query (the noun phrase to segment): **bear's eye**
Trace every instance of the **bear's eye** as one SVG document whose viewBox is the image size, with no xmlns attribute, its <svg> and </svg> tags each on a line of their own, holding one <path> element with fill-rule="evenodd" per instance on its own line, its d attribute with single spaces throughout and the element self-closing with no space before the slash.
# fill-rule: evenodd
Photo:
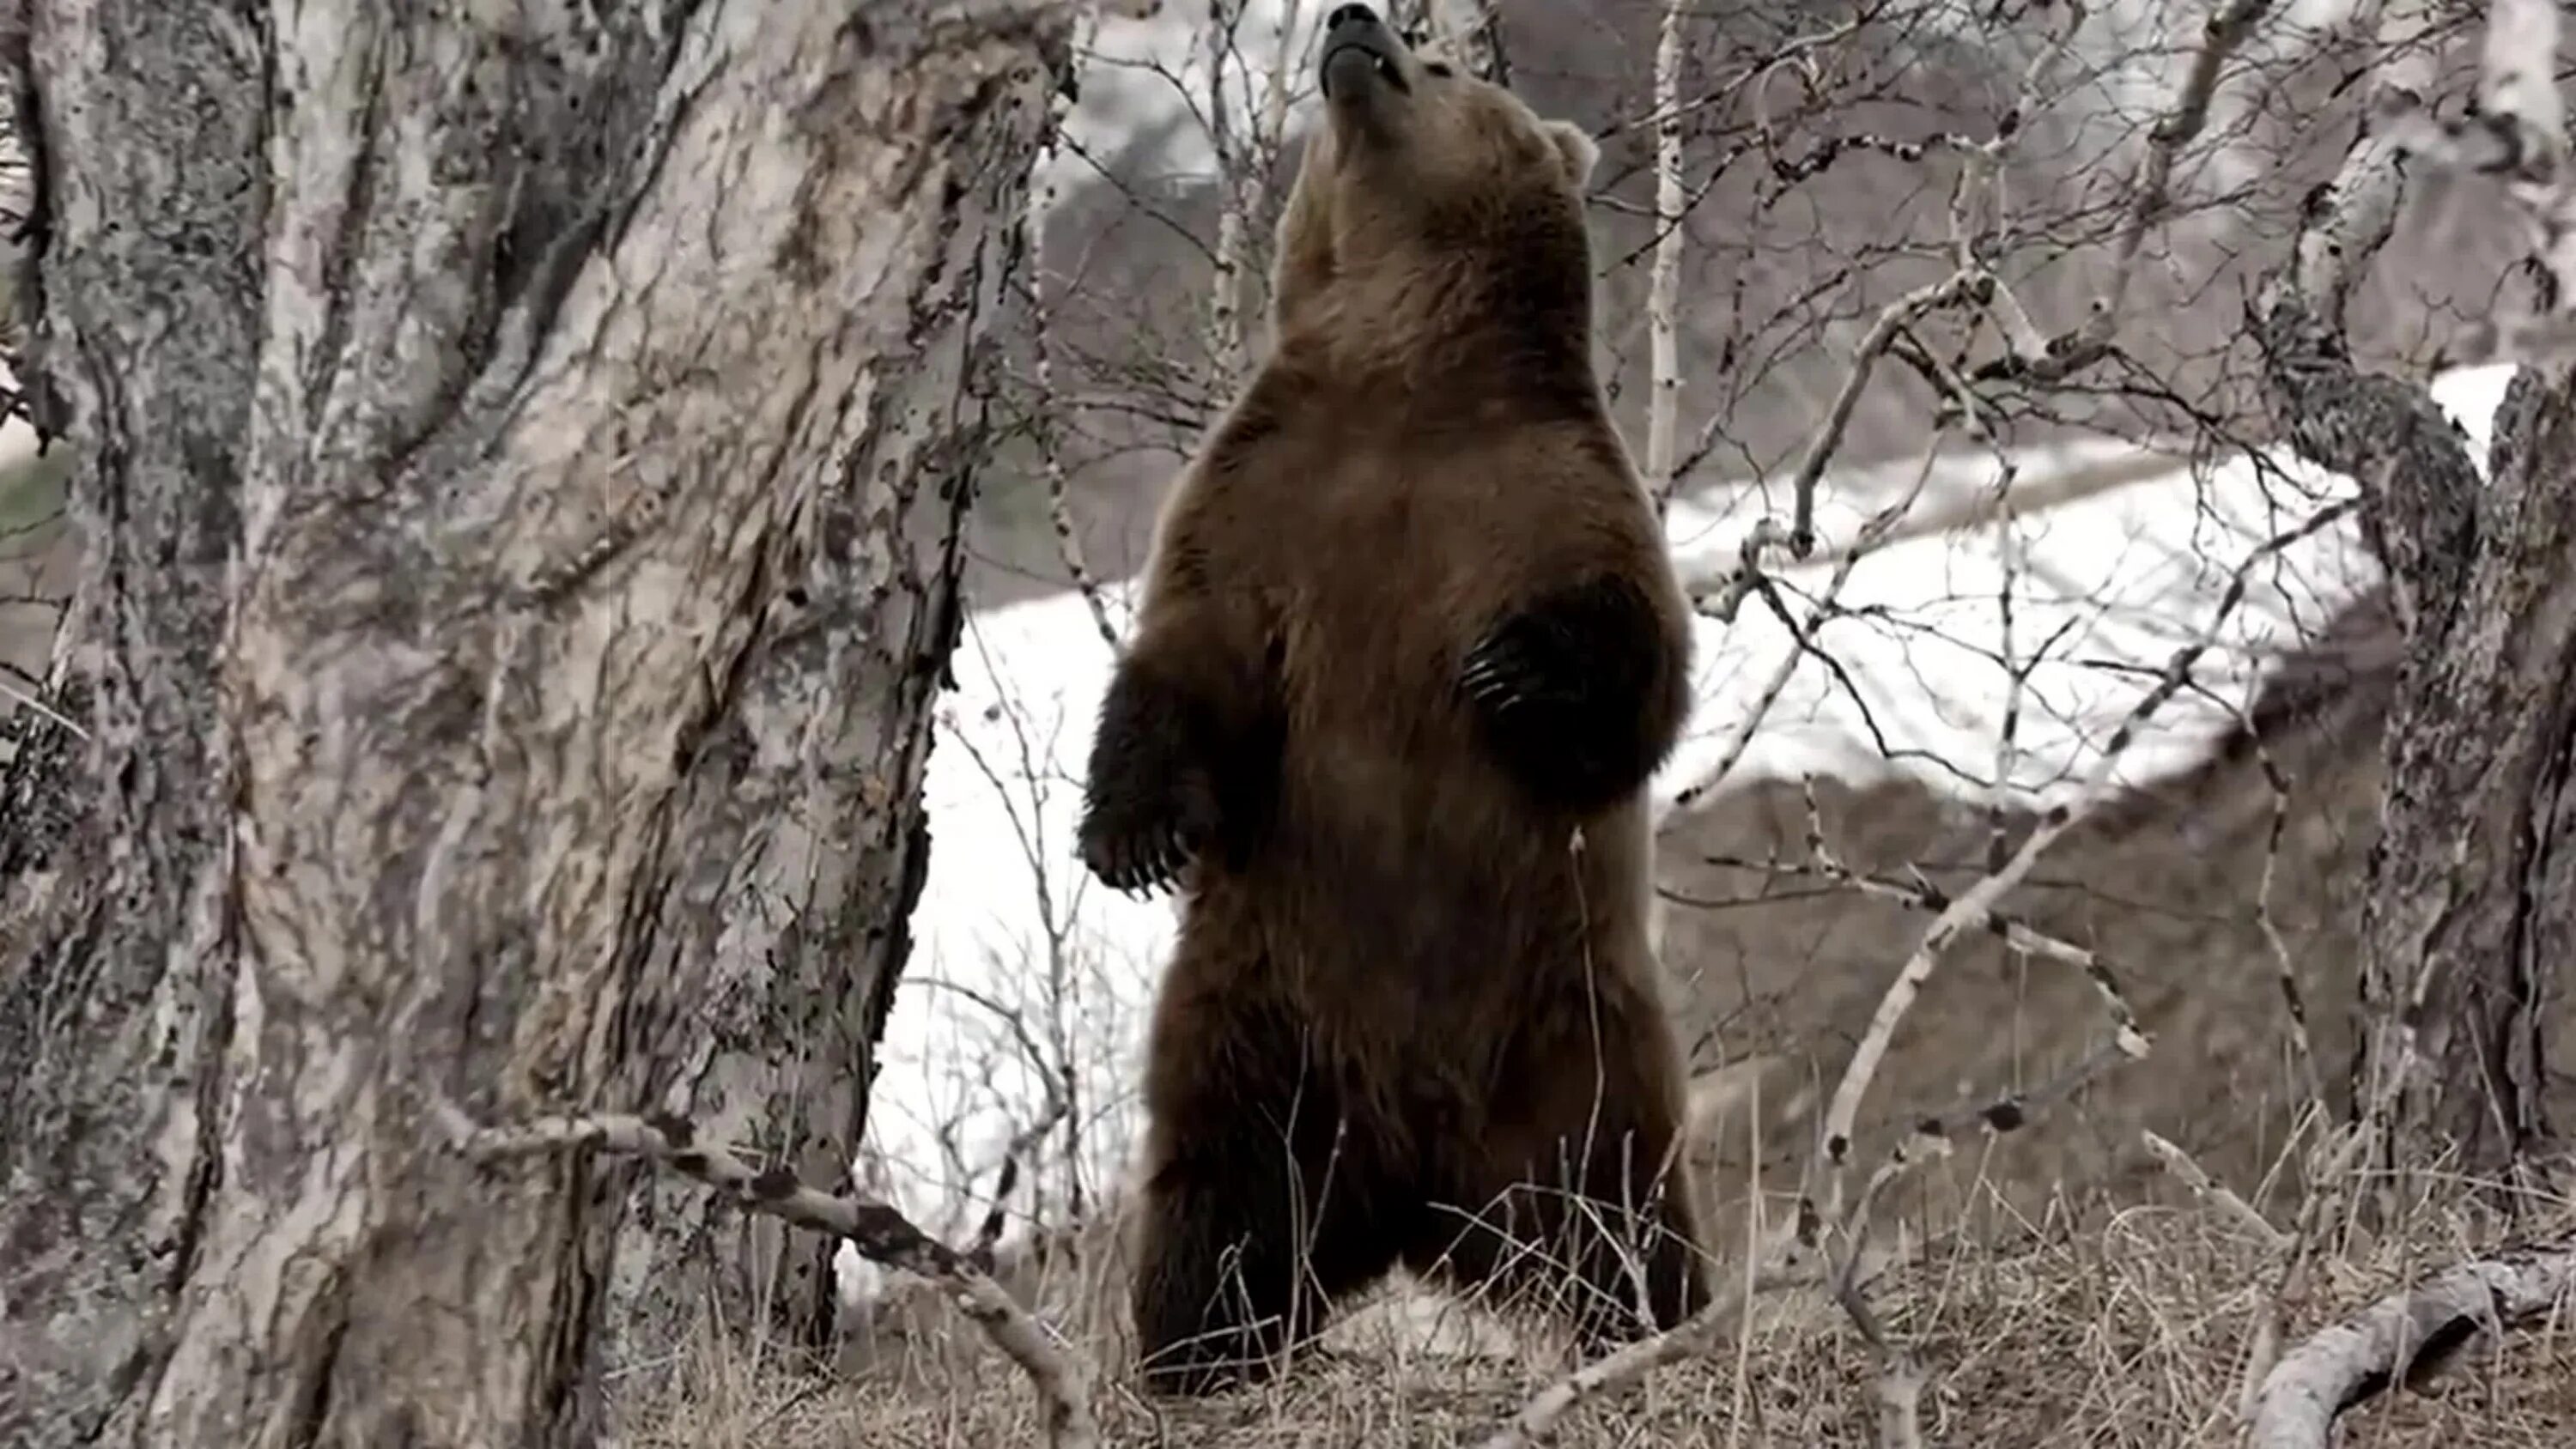
<svg viewBox="0 0 2576 1449">
<path fill-rule="evenodd" d="M 1452 67 L 1446 63 L 1438 62 L 1430 62 L 1423 67 L 1427 74 L 1441 78 L 1450 78 L 1453 74 Z"/>
</svg>

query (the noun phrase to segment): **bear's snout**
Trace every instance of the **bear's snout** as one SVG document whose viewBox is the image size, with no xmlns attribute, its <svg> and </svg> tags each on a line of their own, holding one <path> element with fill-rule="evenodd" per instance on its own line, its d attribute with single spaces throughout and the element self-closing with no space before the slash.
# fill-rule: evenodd
<svg viewBox="0 0 2576 1449">
<path fill-rule="evenodd" d="M 1319 68 L 1321 86 L 1328 99 L 1347 99 L 1377 80 L 1402 93 L 1411 90 L 1401 60 L 1405 46 L 1367 5 L 1349 4 L 1338 7 L 1328 15 Z"/>
</svg>

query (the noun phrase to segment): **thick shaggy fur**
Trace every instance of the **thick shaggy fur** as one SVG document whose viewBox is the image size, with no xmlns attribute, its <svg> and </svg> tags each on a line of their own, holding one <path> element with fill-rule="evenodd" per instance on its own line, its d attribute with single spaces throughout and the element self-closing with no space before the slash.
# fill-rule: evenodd
<svg viewBox="0 0 2576 1449">
<path fill-rule="evenodd" d="M 1638 1332 L 1639 1282 L 1651 1321 L 1668 1325 L 1705 1301 L 1694 1209 L 1669 1160 L 1683 1112 L 1682 1066 L 1646 935 L 1651 851 L 1642 785 L 1673 744 L 1687 709 L 1688 607 L 1591 365 L 1590 257 L 1579 194 L 1596 153 L 1572 126 L 1542 121 L 1506 91 L 1423 62 L 1360 7 L 1343 7 L 1323 42 L 1327 123 L 1310 143 L 1278 237 L 1273 354 L 1195 459 L 1160 520 L 1138 627 L 1104 703 L 1090 764 L 1082 849 L 1092 870 L 1118 888 L 1182 887 L 1185 915 L 1151 1028 L 1145 1095 L 1150 1120 L 1134 1307 L 1149 1385 L 1187 1393 L 1266 1374 L 1279 1347 L 1320 1327 L 1323 1309 L 1399 1264 L 1462 1287 L 1573 1289 L 1569 1319 L 1591 1348 Z"/>
</svg>

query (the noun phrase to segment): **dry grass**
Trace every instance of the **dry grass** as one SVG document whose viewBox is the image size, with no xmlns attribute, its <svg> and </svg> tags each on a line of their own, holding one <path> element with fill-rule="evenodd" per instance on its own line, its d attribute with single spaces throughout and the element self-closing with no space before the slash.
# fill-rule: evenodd
<svg viewBox="0 0 2576 1449">
<path fill-rule="evenodd" d="M 2235 1442 L 2234 1389 L 2271 1260 L 2265 1244 L 2215 1211 L 2097 1204 L 2088 1212 L 2067 1205 L 2005 1242 L 1939 1244 L 1882 1275 L 1870 1293 L 1891 1330 L 1923 1356 L 1930 1374 L 1922 1405 L 1927 1442 L 1958 1445 L 2213 1446 Z M 618 1402 L 627 1442 L 641 1449 L 1001 1447 L 1039 1442 L 1033 1397 L 1008 1366 L 956 1317 L 915 1319 L 911 1338 L 840 1374 L 799 1372 L 720 1332 L 702 1333 L 688 1362 Z M 1508 1358 L 1450 1358 L 1362 1328 L 1347 1329 L 1272 1385 L 1194 1404 L 1154 1404 L 1138 1397 L 1120 1344 L 1077 1330 L 1108 1370 L 1098 1404 L 1110 1444 L 1275 1446 L 1284 1449 L 1475 1444 L 1553 1376 L 1560 1364 L 1533 1350 Z M 1762 1300 L 1750 1336 L 1575 1413 L 1555 1442 L 1577 1449 L 1666 1444 L 1860 1446 L 1873 1444 L 1870 1353 L 1846 1320 L 1809 1288 Z M 2545 1325 L 2395 1401 L 2355 1413 L 2345 1444 L 2559 1446 L 2576 1443 L 2576 1335 Z M 2386 1239 L 2350 1245 L 2289 1309 L 2295 1338 L 2494 1241 L 2468 1232 L 2458 1214 L 2428 1208 Z M 1097 1274 L 1067 1299 L 1075 1316 L 1106 1322 Z M 2531 1232 L 2576 1223 L 2563 1211 Z"/>
</svg>

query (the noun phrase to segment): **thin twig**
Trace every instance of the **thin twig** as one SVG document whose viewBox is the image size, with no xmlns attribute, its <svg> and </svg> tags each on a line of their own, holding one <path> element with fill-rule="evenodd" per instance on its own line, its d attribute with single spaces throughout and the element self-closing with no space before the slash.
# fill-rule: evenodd
<svg viewBox="0 0 2576 1449">
<path fill-rule="evenodd" d="M 1787 686 L 1817 629 L 1825 622 L 1860 561 L 1901 523 L 1927 485 L 1938 446 L 1937 436 L 1905 493 L 1865 521 L 1854 543 L 1837 557 L 1834 568 L 1792 642 L 1714 765 L 1677 793 L 1665 821 L 1666 829 L 1688 818 L 1688 812 L 1725 783 Z M 1739 569 L 1717 589 L 1694 591 L 1694 605 L 1700 612 L 1731 621 L 1735 609 L 1764 580 L 1757 557 L 1762 547 L 1778 537 L 1776 521 L 1766 517 L 1752 530 L 1744 544 Z"/>
<path fill-rule="evenodd" d="M 2182 1148 L 2150 1130 L 2141 1132 L 2145 1147 L 2197 1197 L 2213 1203 L 2235 1221 L 2249 1229 L 2269 1247 L 2277 1250 L 2287 1248 L 2293 1240 L 2235 1192 L 2212 1179 Z"/>
<path fill-rule="evenodd" d="M 1059 418 L 1066 408 L 1054 382 L 1052 325 L 1046 298 L 1046 222 L 1056 198 L 1051 174 L 1057 145 L 1072 100 L 1061 86 L 1052 99 L 1043 148 L 1033 168 L 1023 223 L 1030 333 L 1037 392 L 1035 439 L 1044 473 L 1050 519 L 1060 558 L 1092 617 L 1098 635 L 1114 654 L 1119 648 L 1119 633 L 1111 622 L 1100 584 L 1087 565 L 1069 504 L 1070 480 L 1063 459 Z M 1077 50 L 1086 49 L 1096 16 L 1076 22 L 1085 28 L 1077 35 Z"/>
<path fill-rule="evenodd" d="M 1901 331 L 1934 310 L 1986 295 L 1983 270 L 1972 272 L 1955 272 L 1940 281 L 1912 290 L 1882 310 L 1864 335 L 1844 380 L 1792 479 L 1792 519 L 1786 541 L 1792 557 L 1805 560 L 1814 549 L 1814 498 L 1819 481 L 1846 431 L 1874 366 Z"/>
<path fill-rule="evenodd" d="M 1963 925 L 1988 931 L 2013 952 L 2055 960 L 2081 971 L 2102 1000 L 2122 1049 L 2137 1058 L 2147 1055 L 2152 1047 L 2108 962 L 2099 953 L 2043 931 L 2023 917 L 1992 908 L 1974 912 Z M 1826 844 L 1813 776 L 1803 781 L 1810 863 L 1801 865 L 1714 855 L 1703 857 L 1708 864 L 1773 873 L 1819 877 L 1914 910 L 1937 915 L 1953 907 L 1956 899 L 1918 871 L 1909 882 L 1864 874 L 1850 867 Z"/>
</svg>

